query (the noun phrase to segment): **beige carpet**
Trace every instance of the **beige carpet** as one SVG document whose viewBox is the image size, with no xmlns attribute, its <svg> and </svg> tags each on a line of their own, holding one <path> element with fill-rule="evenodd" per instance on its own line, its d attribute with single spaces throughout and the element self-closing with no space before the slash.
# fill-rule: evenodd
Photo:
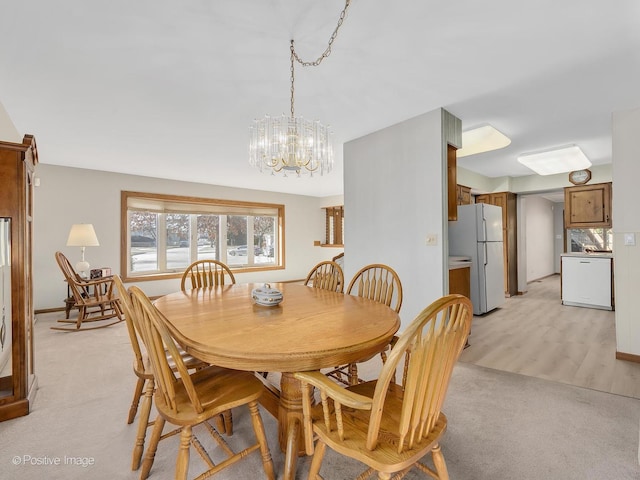
<svg viewBox="0 0 640 480">
<path fill-rule="evenodd" d="M 460 363 L 456 366 L 445 408 L 451 424 L 441 443 L 452 479 L 494 480 L 531 479 L 595 480 L 640 478 L 638 462 L 638 426 L 640 418 L 640 400 L 466 364 Z M 106 329 L 76 333 L 53 332 L 49 328 L 58 314 L 40 315 L 35 330 L 36 360 L 39 388 L 30 416 L 0 423 L 0 479 L 138 479 L 138 472 L 130 472 L 130 457 L 136 425 L 126 425 L 126 419 L 135 381 L 131 368 L 131 354 L 125 324 L 120 324 Z M 326 480 L 354 479 L 361 470 L 360 464 L 328 452 L 322 472 Z M 172 479 L 178 442 L 176 437 L 161 443 L 150 479 Z M 246 460 L 214 477 L 227 480 L 264 478 L 258 454 L 252 454 Z M 274 419 L 262 412 L 276 469 L 281 479 L 284 460 L 278 448 Z M 250 421 L 241 409 L 234 412 L 235 431 L 229 442 L 233 445 L 241 444 L 250 432 Z M 205 468 L 196 453 L 191 454 L 190 479 Z M 300 458 L 297 478 L 305 478 L 309 459 Z M 210 445 L 206 434 L 196 430 L 206 447 Z M 406 479 L 425 478 L 413 471 Z"/>
</svg>

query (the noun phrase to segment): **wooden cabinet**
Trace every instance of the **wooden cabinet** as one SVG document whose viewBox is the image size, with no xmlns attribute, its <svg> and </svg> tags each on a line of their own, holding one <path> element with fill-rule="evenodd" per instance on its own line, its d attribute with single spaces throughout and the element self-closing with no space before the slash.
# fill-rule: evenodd
<svg viewBox="0 0 640 480">
<path fill-rule="evenodd" d="M 587 228 L 608 227 L 612 227 L 611 210 L 611 183 L 599 183 L 601 184 L 586 185 L 571 187 L 565 187 L 564 191 L 565 203 L 565 228 Z"/>
<path fill-rule="evenodd" d="M 503 240 L 504 246 L 504 281 L 505 295 L 510 296 L 517 294 L 517 232 L 516 225 L 517 221 L 516 204 L 516 195 L 511 192 L 497 192 L 499 193 L 484 194 L 476 196 L 476 203 L 485 203 L 502 207 Z"/>
<path fill-rule="evenodd" d="M 448 220 L 453 221 L 457 220 L 457 164 L 456 147 L 449 144 L 447 146 L 447 188 Z"/>
<path fill-rule="evenodd" d="M 36 390 L 36 383 L 34 371 L 33 336 L 32 268 L 33 180 L 35 166 L 38 161 L 35 139 L 27 134 L 21 143 L 0 142 L 0 217 L 5 221 L 5 245 L 10 253 L 3 269 L 8 268 L 3 279 L 3 283 L 10 282 L 10 298 L 4 298 L 4 314 L 2 320 L 11 324 L 4 327 L 4 348 L 10 348 L 10 355 L 0 374 L 0 421 L 29 414 L 30 405 Z"/>
<path fill-rule="evenodd" d="M 466 205 L 471 204 L 471 188 L 461 185 L 456 185 L 456 191 L 457 205 Z"/>
<path fill-rule="evenodd" d="M 449 293 L 455 293 L 463 295 L 471 299 L 470 276 L 470 266 L 457 268 L 449 268 Z"/>
</svg>

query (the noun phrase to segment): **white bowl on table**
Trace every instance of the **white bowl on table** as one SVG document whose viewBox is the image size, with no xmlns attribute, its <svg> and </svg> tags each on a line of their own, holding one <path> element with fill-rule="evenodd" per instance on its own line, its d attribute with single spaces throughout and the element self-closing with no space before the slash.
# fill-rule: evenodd
<svg viewBox="0 0 640 480">
<path fill-rule="evenodd" d="M 271 288 L 270 284 L 264 284 L 264 287 L 253 288 L 251 295 L 254 302 L 259 305 L 264 306 L 275 306 L 282 302 L 283 298 L 283 293 L 276 289 Z"/>
</svg>

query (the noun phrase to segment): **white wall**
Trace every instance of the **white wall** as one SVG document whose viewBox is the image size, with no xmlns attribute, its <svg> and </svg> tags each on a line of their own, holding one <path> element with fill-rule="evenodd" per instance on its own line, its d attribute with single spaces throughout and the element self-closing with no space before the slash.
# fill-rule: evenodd
<svg viewBox="0 0 640 480">
<path fill-rule="evenodd" d="M 564 231 L 564 202 L 558 202 L 553 204 L 554 209 L 553 213 L 554 217 L 554 272 L 560 274 L 561 272 L 561 254 L 565 252 Z"/>
<path fill-rule="evenodd" d="M 640 215 L 638 211 L 638 178 L 636 174 L 640 175 L 640 141 L 638 137 L 640 130 L 640 108 L 613 113 L 613 210 L 612 214 L 614 237 L 614 270 L 615 308 L 617 347 L 618 352 L 636 355 L 640 355 L 640 318 L 636 301 L 640 287 Z M 624 237 L 626 233 L 635 235 L 635 245 L 624 245 Z"/>
<path fill-rule="evenodd" d="M 5 109 L 1 102 L 0 105 L 0 140 L 5 141 L 16 143 L 21 143 L 23 137 L 19 133 Z"/>
<path fill-rule="evenodd" d="M 33 256 L 34 306 L 36 310 L 63 306 L 66 295 L 66 285 L 54 257 L 55 251 L 60 250 L 74 262 L 80 257 L 80 247 L 65 247 L 70 226 L 75 223 L 93 223 L 100 243 L 100 247 L 87 247 L 85 257 L 94 266 L 110 266 L 114 273 L 120 273 L 120 192 L 124 190 L 223 199 L 285 204 L 285 225 L 286 269 L 239 274 L 235 276 L 238 282 L 291 280 L 305 278 L 309 270 L 319 261 L 328 259 L 337 254 L 336 249 L 313 247 L 313 241 L 325 238 L 325 214 L 321 207 L 321 198 L 183 182 L 98 171 L 39 164 L 36 169 L 36 175 L 40 180 L 40 186 L 34 189 L 34 249 Z M 159 295 L 179 290 L 179 279 L 139 282 L 138 285 L 150 295 Z M 47 153 L 40 151 L 41 161 Z"/>
<path fill-rule="evenodd" d="M 385 263 L 397 271 L 403 285 L 404 297 L 401 313 L 403 326 L 407 325 L 423 308 L 444 294 L 446 287 L 444 260 L 448 254 L 446 231 L 447 217 L 444 213 L 446 204 L 446 147 L 443 141 L 443 110 L 438 109 L 344 144 L 345 258 L 345 277 L 350 279 L 362 266 L 372 263 Z M 437 246 L 425 246 L 427 234 L 437 234 Z"/>
<path fill-rule="evenodd" d="M 554 256 L 554 203 L 541 197 L 530 196 L 525 198 L 523 203 L 524 211 L 526 251 L 526 279 L 527 283 L 555 273 Z"/>
</svg>

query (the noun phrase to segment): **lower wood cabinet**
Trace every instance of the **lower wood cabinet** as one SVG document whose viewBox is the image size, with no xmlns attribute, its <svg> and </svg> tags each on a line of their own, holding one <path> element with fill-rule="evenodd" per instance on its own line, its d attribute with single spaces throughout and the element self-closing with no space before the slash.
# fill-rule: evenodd
<svg viewBox="0 0 640 480">
<path fill-rule="evenodd" d="M 470 276 L 470 265 L 465 267 L 457 268 L 449 268 L 449 293 L 453 294 L 454 293 L 463 295 L 471 299 Z"/>
</svg>

